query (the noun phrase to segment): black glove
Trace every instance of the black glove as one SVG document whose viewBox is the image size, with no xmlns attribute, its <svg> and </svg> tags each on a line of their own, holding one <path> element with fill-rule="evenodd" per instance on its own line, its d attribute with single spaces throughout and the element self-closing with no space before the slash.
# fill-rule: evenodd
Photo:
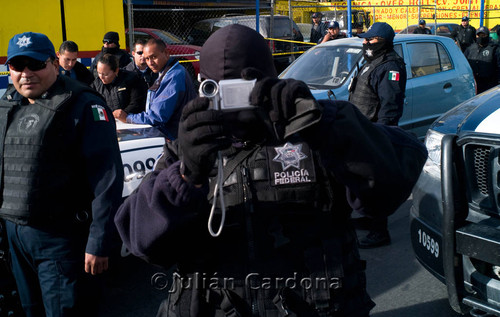
<svg viewBox="0 0 500 317">
<path fill-rule="evenodd" d="M 182 159 L 181 172 L 187 180 L 195 184 L 200 184 L 205 183 L 210 172 L 214 166 L 218 151 L 227 148 L 231 145 L 231 140 L 225 136 L 221 111 L 209 109 L 209 98 L 197 97 L 186 104 L 181 115 L 179 126 L 178 140 L 182 155 Z"/>
<path fill-rule="evenodd" d="M 250 96 L 250 103 L 257 106 L 263 107 L 268 111 L 269 117 L 273 125 L 274 132 L 278 140 L 282 140 L 289 136 L 306 128 L 318 122 L 321 117 L 321 113 L 320 106 L 312 95 L 307 85 L 302 81 L 291 79 L 285 79 L 281 80 L 273 77 L 266 77 L 256 83 L 254 88 Z"/>
</svg>

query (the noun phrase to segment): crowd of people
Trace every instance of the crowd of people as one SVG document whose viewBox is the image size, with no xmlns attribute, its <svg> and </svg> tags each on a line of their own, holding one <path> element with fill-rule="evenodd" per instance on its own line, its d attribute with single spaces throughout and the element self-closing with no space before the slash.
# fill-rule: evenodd
<svg viewBox="0 0 500 317">
<path fill-rule="evenodd" d="M 391 244 L 386 219 L 408 198 L 426 159 L 426 149 L 420 141 L 397 126 L 403 110 L 407 77 L 404 62 L 393 49 L 394 31 L 388 23 L 376 22 L 362 35 L 365 63 L 349 87 L 349 101 L 315 100 L 306 84 L 297 79 L 278 80 L 268 45 L 259 33 L 242 25 L 229 25 L 215 32 L 200 49 L 200 79 L 218 81 L 241 79 L 255 82 L 248 99 L 253 108 L 227 112 L 213 107 L 217 100 L 198 96 L 188 72 L 170 55 L 163 40 L 136 40 L 129 54 L 120 48 L 118 32 L 105 33 L 102 48 L 89 70 L 77 61 L 78 45 L 71 41 L 64 41 L 57 52 L 47 36 L 32 32 L 17 34 L 9 41 L 7 61 L 13 84 L 0 100 L 0 178 L 0 217 L 5 224 L 12 265 L 23 308 L 27 316 L 93 316 L 100 283 L 98 276 L 109 268 L 109 256 L 121 242 L 136 256 L 165 268 L 175 267 L 171 292 L 158 310 L 158 316 L 259 316 L 270 315 L 367 317 L 374 304 L 366 292 L 365 265 L 357 250 Z M 165 135 L 164 149 L 153 170 L 126 200 L 122 200 L 123 170 L 114 121 L 154 125 Z M 487 27 L 471 30 L 466 16 L 454 37 L 472 66 L 479 93 L 498 83 L 500 62 L 497 43 L 490 40 Z M 322 23 L 320 13 L 312 14 L 311 42 L 320 43 L 344 37 L 337 22 Z M 351 214 L 354 210 L 364 215 L 370 233 L 358 240 Z M 279 282 L 289 278 L 302 281 L 292 286 Z M 420 21 L 419 33 L 426 34 L 424 20 Z M 270 288 L 262 286 L 268 279 L 275 281 Z M 208 276 L 215 284 L 203 283 Z M 486 67 L 484 63 L 495 63 L 495 67 Z"/>
</svg>

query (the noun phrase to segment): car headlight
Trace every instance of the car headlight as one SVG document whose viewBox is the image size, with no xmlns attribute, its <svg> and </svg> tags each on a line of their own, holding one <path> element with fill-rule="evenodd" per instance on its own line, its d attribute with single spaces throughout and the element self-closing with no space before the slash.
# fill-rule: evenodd
<svg viewBox="0 0 500 317">
<path fill-rule="evenodd" d="M 441 152 L 442 148 L 441 143 L 444 134 L 437 132 L 433 130 L 429 129 L 426 136 L 425 141 L 425 145 L 428 151 L 428 158 L 426 162 L 424 167 L 424 171 L 430 174 L 435 177 L 440 178 L 441 176 Z"/>
</svg>

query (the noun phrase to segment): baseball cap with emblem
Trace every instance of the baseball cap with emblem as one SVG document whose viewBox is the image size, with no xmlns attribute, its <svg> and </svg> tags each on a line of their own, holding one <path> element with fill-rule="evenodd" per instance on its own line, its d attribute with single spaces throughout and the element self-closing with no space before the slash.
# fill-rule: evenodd
<svg viewBox="0 0 500 317">
<path fill-rule="evenodd" d="M 318 18 L 322 15 L 318 12 L 314 12 L 316 13 L 313 13 L 312 18 Z"/>
<path fill-rule="evenodd" d="M 336 21 L 332 21 L 328 24 L 328 28 L 338 29 L 339 27 L 339 23 Z"/>
<path fill-rule="evenodd" d="M 479 35 L 477 34 L 483 33 L 487 35 L 488 37 L 490 33 L 490 32 L 488 28 L 484 26 L 482 26 L 478 28 L 476 32 L 476 35 Z"/>
<path fill-rule="evenodd" d="M 425 25 L 426 23 L 427 22 L 423 19 L 422 19 L 420 20 L 419 21 L 419 25 Z"/>
<path fill-rule="evenodd" d="M 368 38 L 379 37 L 383 38 L 387 41 L 388 41 L 392 42 L 394 38 L 395 34 L 395 33 L 392 27 L 388 24 L 384 22 L 377 22 L 373 24 L 372 25 L 366 33 L 364 33 L 358 34 L 358 37 L 363 38 Z"/>
<path fill-rule="evenodd" d="M 55 57 L 56 56 L 54 47 L 52 43 L 46 35 L 40 33 L 30 32 L 23 32 L 25 33 L 18 34 L 11 38 L 9 42 L 7 54 L 7 63 L 13 58 L 19 56 L 24 56 L 32 58 L 39 61 L 46 61 L 50 57 Z"/>
<path fill-rule="evenodd" d="M 462 18 L 462 21 L 469 21 L 469 17 L 465 16 Z"/>
</svg>

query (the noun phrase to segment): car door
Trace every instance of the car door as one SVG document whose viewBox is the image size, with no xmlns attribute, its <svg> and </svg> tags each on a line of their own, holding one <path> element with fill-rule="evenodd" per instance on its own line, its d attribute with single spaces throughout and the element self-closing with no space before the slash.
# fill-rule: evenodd
<svg viewBox="0 0 500 317">
<path fill-rule="evenodd" d="M 409 129 L 421 138 L 423 138 L 430 124 L 442 114 L 462 101 L 456 98 L 461 95 L 461 90 L 468 89 L 458 79 L 463 75 L 458 73 L 457 69 L 451 59 L 449 52 L 440 41 L 416 41 L 414 42 L 407 42 L 406 47 L 408 55 L 405 61 L 409 69 L 407 85 L 407 92 L 411 89 L 411 93 L 407 93 L 407 106 L 411 108 L 411 119 L 407 124 Z"/>
<path fill-rule="evenodd" d="M 403 107 L 403 112 L 402 116 L 399 121 L 399 126 L 403 128 L 403 129 L 407 129 L 411 128 L 412 124 L 412 107 L 409 106 L 409 100 L 412 100 L 412 96 L 413 92 L 411 88 L 410 90 L 408 84 L 409 75 L 409 71 L 408 64 L 406 61 L 407 52 L 404 52 L 404 48 L 402 43 L 394 43 L 394 49 L 397 54 L 404 59 L 405 59 L 407 75 L 407 84 L 405 92 L 405 97 Z"/>
</svg>

